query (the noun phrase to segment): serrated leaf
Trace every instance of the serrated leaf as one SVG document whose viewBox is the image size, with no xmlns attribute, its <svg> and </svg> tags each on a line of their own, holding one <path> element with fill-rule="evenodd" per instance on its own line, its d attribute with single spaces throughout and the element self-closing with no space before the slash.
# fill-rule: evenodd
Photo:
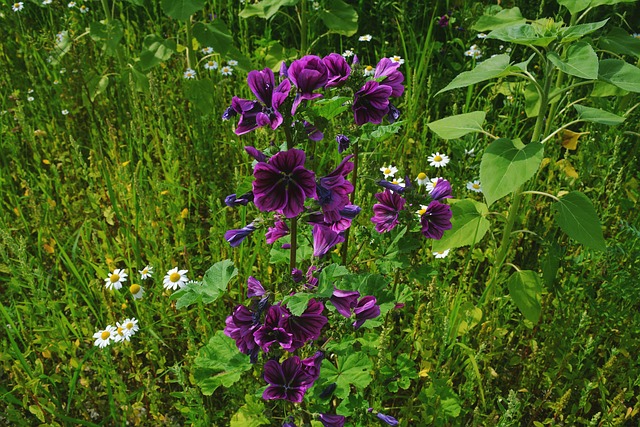
<svg viewBox="0 0 640 427">
<path fill-rule="evenodd" d="M 329 99 L 322 99 L 314 103 L 312 107 L 312 114 L 322 117 L 328 120 L 330 120 L 350 108 L 350 106 L 345 104 L 349 101 L 351 101 L 350 97 L 339 96 L 335 96 Z"/>
<path fill-rule="evenodd" d="M 508 280 L 508 287 L 511 298 L 527 320 L 535 324 L 538 323 L 542 309 L 540 301 L 542 290 L 542 285 L 541 280 L 536 272 L 528 270 L 521 270 L 513 273 Z"/>
<path fill-rule="evenodd" d="M 484 129 L 482 126 L 486 117 L 486 113 L 483 111 L 477 111 L 448 117 L 429 123 L 427 126 L 441 138 L 446 140 L 459 138 L 473 132 L 480 132 Z"/>
<path fill-rule="evenodd" d="M 639 68 L 619 59 L 608 59 L 600 61 L 599 67 L 599 79 L 616 86 L 622 89 L 637 93 L 640 92 L 640 70 Z"/>
<path fill-rule="evenodd" d="M 401 120 L 393 123 L 389 125 L 381 125 L 375 126 L 375 130 L 371 131 L 369 135 L 372 140 L 378 142 L 383 142 L 389 138 L 393 135 L 398 133 L 401 127 L 405 122 Z"/>
<path fill-rule="evenodd" d="M 589 122 L 603 124 L 612 126 L 620 124 L 624 122 L 625 118 L 609 112 L 600 109 L 589 107 L 583 106 L 578 104 L 574 104 L 574 107 L 578 113 L 580 119 Z"/>
<path fill-rule="evenodd" d="M 601 228 L 599 219 L 594 207 L 590 200 L 582 192 L 574 191 L 565 195 L 553 204 L 556 221 L 561 229 L 568 235 L 582 244 L 593 249 L 602 251 L 606 251 L 606 245 Z"/>
<path fill-rule="evenodd" d="M 307 308 L 309 300 L 315 296 L 314 294 L 301 292 L 298 292 L 293 295 L 289 295 L 283 299 L 282 304 L 285 305 L 292 315 L 297 316 L 301 316 Z"/>
<path fill-rule="evenodd" d="M 336 382 L 337 386 L 335 396 L 344 400 L 351 392 L 350 384 L 360 391 L 367 387 L 372 380 L 371 373 L 373 365 L 369 357 L 365 354 L 361 352 L 353 352 L 345 356 L 339 356 L 337 362 L 337 366 L 335 366 L 327 359 L 323 359 L 321 367 L 321 377 L 328 383 Z"/>
<path fill-rule="evenodd" d="M 453 249 L 468 245 L 474 245 L 482 239 L 490 227 L 490 223 L 484 216 L 488 211 L 487 206 L 483 203 L 469 199 L 465 199 L 456 202 L 451 205 L 452 215 L 452 228 L 445 231 L 442 239 L 433 241 L 432 246 L 432 251 L 441 252 L 448 249 Z"/>
<path fill-rule="evenodd" d="M 489 33 L 487 37 L 489 39 L 495 39 L 507 42 L 524 45 L 539 46 L 545 47 L 555 40 L 556 40 L 556 36 L 541 36 L 531 24 L 517 24 L 510 26 L 500 28 Z"/>
<path fill-rule="evenodd" d="M 341 0 L 327 0 L 324 4 L 318 11 L 318 15 L 328 29 L 330 33 L 334 33 L 346 36 L 351 36 L 357 33 L 358 27 L 358 15 L 355 9 L 350 5 Z"/>
<path fill-rule="evenodd" d="M 536 174 L 543 157 L 543 145 L 536 142 L 531 143 L 525 146 L 520 143 L 517 147 L 515 142 L 509 139 L 502 138 L 492 142 L 483 154 L 480 169 L 480 180 L 482 184 L 483 192 L 489 206 L 494 202 L 514 191 Z"/>
<path fill-rule="evenodd" d="M 244 9 L 239 14 L 240 17 L 245 19 L 252 16 L 257 16 L 264 19 L 269 19 L 276 14 L 281 7 L 292 6 L 297 4 L 300 0 L 264 0 L 254 4 L 247 4 Z"/>
<path fill-rule="evenodd" d="M 216 263 L 210 268 L 206 272 L 201 283 L 190 283 L 172 294 L 171 299 L 177 300 L 176 307 L 178 309 L 188 306 L 200 301 L 204 304 L 208 304 L 213 302 L 225 291 L 230 280 L 238 274 L 238 270 L 234 266 L 231 260 L 226 259 Z"/>
<path fill-rule="evenodd" d="M 245 396 L 245 404 L 241 406 L 237 412 L 233 415 L 230 421 L 230 427 L 258 427 L 264 425 L 270 425 L 271 421 L 264 415 L 265 411 L 265 406 L 262 400 L 247 393 Z"/>
<path fill-rule="evenodd" d="M 589 80 L 594 80 L 598 78 L 598 71 L 599 65 L 598 58 L 594 50 L 588 43 L 583 42 L 579 42 L 569 46 L 565 60 L 561 59 L 556 52 L 549 52 L 547 57 L 558 69 L 567 74 Z"/>
<path fill-rule="evenodd" d="M 328 298 L 333 294 L 334 284 L 338 279 L 349 274 L 349 272 L 346 267 L 334 263 L 322 269 L 318 278 L 318 287 L 316 291 L 316 296 L 320 298 Z"/>
<path fill-rule="evenodd" d="M 203 395 L 211 395 L 219 386 L 229 387 L 239 380 L 243 373 L 252 367 L 248 356 L 239 352 L 235 344 L 234 340 L 228 337 L 221 331 L 217 331 L 215 335 L 209 340 L 208 344 L 200 349 L 197 356 L 194 361 L 195 368 L 194 377 L 197 385 L 201 387 Z"/>
<path fill-rule="evenodd" d="M 196 12 L 204 8 L 205 0 L 162 0 L 161 6 L 165 14 L 174 19 L 186 21 Z"/>
<path fill-rule="evenodd" d="M 513 8 L 502 10 L 494 15 L 484 15 L 479 18 L 475 24 L 473 24 L 472 29 L 476 31 L 487 31 L 494 30 L 516 24 L 521 24 L 526 22 L 526 18 L 523 17 L 519 8 L 515 7 Z"/>
<path fill-rule="evenodd" d="M 436 95 L 453 89 L 465 87 L 474 84 L 500 76 L 509 69 L 509 62 L 510 58 L 508 54 L 501 54 L 486 60 L 479 64 L 472 70 L 460 74 L 456 77 L 444 88 L 439 91 Z"/>
<path fill-rule="evenodd" d="M 604 19 L 606 20 L 591 23 L 575 25 L 567 27 L 561 29 L 561 43 L 568 43 L 577 40 L 586 35 L 596 31 L 601 28 L 607 23 L 609 19 Z"/>
</svg>

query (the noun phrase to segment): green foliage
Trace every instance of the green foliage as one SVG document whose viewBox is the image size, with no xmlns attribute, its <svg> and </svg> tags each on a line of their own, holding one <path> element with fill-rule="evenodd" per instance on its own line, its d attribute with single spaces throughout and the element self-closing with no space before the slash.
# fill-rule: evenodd
<svg viewBox="0 0 640 427">
<path fill-rule="evenodd" d="M 358 352 L 338 357 L 335 367 L 331 362 L 326 359 L 322 360 L 321 377 L 326 383 L 336 383 L 337 387 L 335 391 L 335 396 L 344 400 L 351 392 L 351 386 L 355 387 L 356 390 L 360 392 L 369 385 L 372 380 L 371 373 L 373 365 L 369 357 L 365 353 Z"/>
<path fill-rule="evenodd" d="M 484 236 L 489 229 L 490 223 L 485 217 L 488 212 L 487 206 L 483 203 L 468 199 L 457 201 L 451 205 L 452 215 L 452 228 L 444 233 L 442 239 L 433 241 L 432 248 L 433 251 L 443 251 L 447 249 L 453 249 L 464 246 L 473 245 L 481 241 Z"/>
<path fill-rule="evenodd" d="M 263 402 L 254 396 L 247 394 L 245 397 L 245 404 L 241 406 L 234 416 L 231 418 L 230 427 L 257 427 L 263 425 L 267 425 L 271 424 L 270 420 L 264 415 L 265 410 L 265 406 Z"/>
<path fill-rule="evenodd" d="M 300 0 L 263 0 L 253 4 L 247 4 L 244 9 L 240 12 L 239 16 L 246 19 L 252 16 L 256 16 L 265 19 L 270 19 L 278 12 L 281 7 L 292 6 L 298 4 Z"/>
<path fill-rule="evenodd" d="M 143 49 L 140 55 L 140 64 L 144 72 L 168 60 L 177 49 L 176 43 L 170 39 L 165 40 L 154 34 L 148 34 L 143 41 Z"/>
<path fill-rule="evenodd" d="M 559 200 L 553 204 L 556 220 L 561 229 L 570 236 L 582 244 L 593 249 L 602 251 L 606 250 L 606 244 L 603 235 L 598 216 L 591 202 L 583 193 L 577 191 L 573 191 L 559 198 Z"/>
<path fill-rule="evenodd" d="M 598 58 L 594 50 L 588 43 L 583 42 L 579 42 L 569 46 L 565 59 L 561 59 L 556 52 L 549 52 L 547 58 L 564 73 L 581 78 L 594 80 L 598 78 Z"/>
<path fill-rule="evenodd" d="M 483 132 L 483 127 L 482 126 L 485 121 L 486 115 L 485 111 L 476 111 L 470 113 L 462 114 L 448 117 L 432 122 L 428 124 L 429 128 L 441 138 L 446 140 L 451 139 L 456 139 L 473 132 Z"/>
<path fill-rule="evenodd" d="M 636 93 L 640 93 L 640 69 L 624 61 L 617 59 L 606 59 L 600 61 L 599 68 L 599 79 L 625 90 Z"/>
<path fill-rule="evenodd" d="M 522 15 L 520 10 L 517 6 L 513 8 L 501 10 L 495 14 L 484 14 L 473 24 L 472 29 L 476 31 L 486 31 L 499 29 L 505 27 L 509 27 L 518 24 L 523 24 L 527 21 Z"/>
<path fill-rule="evenodd" d="M 526 319 L 535 324 L 539 321 L 542 309 L 541 304 L 542 283 L 540 278 L 536 272 L 527 270 L 520 270 L 513 273 L 509 278 L 507 282 L 509 293 L 513 301 L 522 313 Z"/>
<path fill-rule="evenodd" d="M 346 36 L 353 36 L 358 30 L 358 15 L 355 9 L 350 5 L 341 0 L 327 0 L 323 6 L 319 11 L 319 16 L 330 32 Z"/>
<path fill-rule="evenodd" d="M 186 21 L 196 12 L 204 8 L 205 0 L 162 0 L 161 5 L 165 14 L 174 19 L 182 21 Z"/>
<path fill-rule="evenodd" d="M 114 55 L 119 44 L 124 35 L 124 31 L 122 22 L 118 20 L 111 20 L 107 21 L 102 21 L 92 22 L 89 27 L 90 36 L 95 41 L 104 43 L 104 47 L 106 52 L 111 55 Z"/>
<path fill-rule="evenodd" d="M 172 294 L 171 298 L 176 300 L 176 309 L 184 308 L 196 303 L 209 304 L 217 300 L 222 293 L 226 291 L 229 281 L 238 275 L 238 269 L 234 267 L 233 262 L 227 259 L 216 263 L 206 271 L 201 283 L 190 283 Z"/>
<path fill-rule="evenodd" d="M 603 124 L 612 126 L 622 124 L 625 120 L 625 118 L 609 112 L 600 109 L 583 106 L 578 104 L 573 104 L 574 107 L 578 113 L 580 119 L 589 122 Z"/>
<path fill-rule="evenodd" d="M 510 57 L 506 54 L 501 54 L 482 62 L 472 70 L 461 73 L 457 76 L 445 87 L 439 91 L 436 95 L 453 89 L 465 87 L 501 76 L 508 71 Z"/>
</svg>

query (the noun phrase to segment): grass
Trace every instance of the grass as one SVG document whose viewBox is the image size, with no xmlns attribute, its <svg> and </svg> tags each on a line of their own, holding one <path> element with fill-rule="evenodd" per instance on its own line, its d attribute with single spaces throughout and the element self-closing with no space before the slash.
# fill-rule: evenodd
<svg viewBox="0 0 640 427">
<path fill-rule="evenodd" d="M 0 399 L 5 407 L 0 425 L 226 425 L 244 407 L 263 386 L 260 369 L 251 369 L 236 386 L 204 396 L 194 381 L 193 363 L 201 347 L 219 330 L 235 305 L 243 301 L 244 280 L 250 275 L 277 282 L 288 275 L 286 264 L 269 264 L 269 246 L 257 236 L 233 251 L 223 239 L 224 231 L 244 225 L 258 214 L 255 208 L 228 209 L 223 198 L 244 184 L 253 167 L 242 146 L 268 147 L 274 134 L 261 130 L 240 138 L 233 133 L 233 123 L 219 120 L 234 95 L 250 97 L 242 71 L 226 79 L 215 73 L 204 105 L 192 98 L 200 88 L 181 78 L 186 65 L 185 53 L 177 53 L 148 73 L 149 91 L 138 91 L 137 81 L 124 73 L 140 54 L 144 36 L 150 33 L 185 40 L 184 27 L 164 16 L 156 1 L 141 7 L 118 2 L 107 8 L 112 18 L 122 21 L 124 37 L 112 55 L 85 31 L 90 24 L 106 17 L 96 1 L 87 15 L 57 3 L 47 8 L 25 1 L 26 12 L 17 14 L 3 3 L 1 20 L 0 123 L 0 289 L 4 297 L 0 312 L 5 327 L 0 334 Z M 632 425 L 640 414 L 639 296 L 638 155 L 637 135 L 631 124 L 609 130 L 596 125 L 579 129 L 590 132 L 571 153 L 551 140 L 534 186 L 552 192 L 580 189 L 594 202 L 606 234 L 608 252 L 599 253 L 583 248 L 553 227 L 549 202 L 528 194 L 518 227 L 536 233 L 516 232 L 508 262 L 541 272 L 545 279 L 542 319 L 536 326 L 524 320 L 502 287 L 490 301 L 480 302 L 500 236 L 500 220 L 491 237 L 473 248 L 458 249 L 442 260 L 433 258 L 425 242 L 407 254 L 399 271 L 379 260 L 394 236 L 376 234 L 369 222 L 379 165 L 393 163 L 410 176 L 429 169 L 425 158 L 434 151 L 447 152 L 453 159 L 446 172 L 458 196 L 469 196 L 464 184 L 478 177 L 478 164 L 487 139 L 472 135 L 444 144 L 425 125 L 444 116 L 472 110 L 488 110 L 493 135 L 526 134 L 534 122 L 522 115 L 522 99 L 511 102 L 488 86 L 438 97 L 434 94 L 459 72 L 472 66 L 461 52 L 477 40 L 472 32 L 438 27 L 433 20 L 451 9 L 458 25 L 468 29 L 480 5 L 466 3 L 457 8 L 441 1 L 428 9 L 408 1 L 360 3 L 360 34 L 373 33 L 375 42 L 365 46 L 351 38 L 331 35 L 318 48 L 321 54 L 356 47 L 361 60 L 373 64 L 381 57 L 399 53 L 406 58 L 407 93 L 399 106 L 405 115 L 402 131 L 384 143 L 363 143 L 358 197 L 364 210 L 351 236 L 352 271 L 369 271 L 389 277 L 395 292 L 412 291 L 403 309 L 389 312 L 377 332 L 365 331 L 362 350 L 378 356 L 368 402 L 401 420 L 401 425 Z M 178 310 L 161 285 L 163 273 L 177 265 L 198 280 L 215 261 L 232 259 L 240 274 L 217 303 Z M 286 17 L 278 16 L 271 25 L 237 18 L 238 4 L 213 0 L 196 19 L 215 14 L 227 23 L 241 51 L 261 69 L 264 54 L 259 42 L 278 39 L 287 48 L 298 47 L 296 29 Z M 97 350 L 91 337 L 98 330 L 127 316 L 139 319 L 142 330 L 128 344 Z M 126 268 L 131 282 L 143 284 L 147 294 L 138 302 L 127 293 L 106 291 L 103 280 L 113 268 Z M 333 139 L 317 145 L 312 162 L 334 164 Z M 72 41 L 70 49 L 56 61 L 55 35 L 64 28 Z M 330 123 L 327 136 L 352 126 L 347 119 Z M 155 277 L 142 283 L 136 271 L 153 264 Z M 610 15 L 620 26 L 633 4 Z M 270 421 L 282 416 L 279 405 L 267 406 Z M 577 178 L 556 163 L 566 158 L 577 172 Z M 604 100 L 610 110 L 621 112 L 620 100 Z M 105 75 L 109 84 L 97 94 L 98 82 Z M 639 109 L 635 109 L 625 123 L 637 123 Z M 476 148 L 476 157 L 464 157 L 464 149 Z M 508 204 L 500 201 L 494 209 L 506 213 Z M 199 67 L 200 82 L 210 79 Z M 310 41 L 319 35 L 311 27 Z"/>
</svg>

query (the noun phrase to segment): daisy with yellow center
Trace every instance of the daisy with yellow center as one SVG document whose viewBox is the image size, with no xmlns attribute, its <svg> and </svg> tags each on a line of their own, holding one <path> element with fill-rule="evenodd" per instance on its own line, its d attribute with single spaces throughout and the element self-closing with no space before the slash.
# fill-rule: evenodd
<svg viewBox="0 0 640 427">
<path fill-rule="evenodd" d="M 366 77 L 373 76 L 375 72 L 375 68 L 370 65 L 368 65 L 364 68 L 363 73 L 363 75 Z"/>
<path fill-rule="evenodd" d="M 202 49 L 202 53 L 206 55 L 212 54 L 214 51 L 215 50 L 211 47 L 206 47 Z"/>
<path fill-rule="evenodd" d="M 401 65 L 404 64 L 405 61 L 400 56 L 396 55 L 389 58 L 392 62 L 397 63 Z"/>
<path fill-rule="evenodd" d="M 163 287 L 166 289 L 176 290 L 177 288 L 181 288 L 185 286 L 188 281 L 186 274 L 189 270 L 180 270 L 179 271 L 177 267 L 169 271 L 168 271 L 164 278 L 163 283 Z"/>
<path fill-rule="evenodd" d="M 234 69 L 229 66 L 224 66 L 220 69 L 220 73 L 223 75 L 228 76 L 232 75 Z"/>
<path fill-rule="evenodd" d="M 383 174 L 385 179 L 389 178 L 389 177 L 393 178 L 393 177 L 398 171 L 398 170 L 395 166 L 391 165 L 387 166 L 384 166 L 379 169 Z"/>
<path fill-rule="evenodd" d="M 218 68 L 218 64 L 216 61 L 210 60 L 211 61 L 207 61 L 204 66 L 206 70 L 214 70 Z"/>
<path fill-rule="evenodd" d="M 415 212 L 419 220 L 426 212 L 428 207 L 425 205 L 420 205 L 420 209 Z"/>
<path fill-rule="evenodd" d="M 428 160 L 430 165 L 438 168 L 446 166 L 449 162 L 450 161 L 449 157 L 444 154 L 442 154 L 438 152 L 435 153 L 435 154 L 430 155 L 427 160 Z"/>
<path fill-rule="evenodd" d="M 143 296 L 145 292 L 144 288 L 140 285 L 136 284 L 132 284 L 129 289 L 135 300 L 136 299 L 141 299 Z"/>
<path fill-rule="evenodd" d="M 426 186 L 429 181 L 429 179 L 425 173 L 424 172 L 420 172 L 415 180 L 419 186 Z"/>
<path fill-rule="evenodd" d="M 401 178 L 395 178 L 391 180 L 391 182 L 392 184 L 402 186 L 400 187 L 405 187 L 406 184 L 405 184 L 403 179 Z"/>
<path fill-rule="evenodd" d="M 472 182 L 468 182 L 466 186 L 468 190 L 479 193 L 482 192 L 482 188 L 479 180 L 475 180 Z"/>
<path fill-rule="evenodd" d="M 429 179 L 428 178 L 428 182 L 426 184 L 426 190 L 430 193 L 432 192 L 439 181 L 443 179 L 442 177 L 438 177 Z"/>
<path fill-rule="evenodd" d="M 124 269 L 115 269 L 105 280 L 105 287 L 110 290 L 114 289 L 118 290 L 122 288 L 123 284 L 127 279 L 127 275 Z"/>
<path fill-rule="evenodd" d="M 183 78 L 186 79 L 195 79 L 196 75 L 196 72 L 192 69 L 191 68 L 187 68 L 187 69 L 183 74 Z"/>
<path fill-rule="evenodd" d="M 116 327 L 112 326 L 113 325 L 109 325 L 103 330 L 101 330 L 95 333 L 92 337 L 96 339 L 94 345 L 100 348 L 104 348 L 110 344 L 111 340 L 116 340 L 117 331 Z"/>
<path fill-rule="evenodd" d="M 439 251 L 433 251 L 433 254 L 435 258 L 439 259 L 446 258 L 448 255 L 450 251 L 450 249 L 446 249 L 446 250 L 438 252 Z"/>
<path fill-rule="evenodd" d="M 123 323 L 117 322 L 117 333 L 116 340 L 117 342 L 125 340 L 130 341 L 131 336 L 135 335 L 135 334 L 139 329 L 138 324 L 138 320 L 135 318 L 127 318 L 121 322 Z"/>
<path fill-rule="evenodd" d="M 141 280 L 144 280 L 151 277 L 153 273 L 153 267 L 148 265 L 143 269 L 138 272 L 141 274 Z"/>
<path fill-rule="evenodd" d="M 79 9 L 81 13 L 87 13 L 89 10 L 89 8 L 84 5 L 81 5 Z"/>
<path fill-rule="evenodd" d="M 369 34 L 367 34 L 359 37 L 359 41 L 370 42 L 372 40 L 372 36 Z"/>
<path fill-rule="evenodd" d="M 14 12 L 18 12 L 24 9 L 24 3 L 22 2 L 17 2 L 13 4 L 12 9 Z"/>
</svg>

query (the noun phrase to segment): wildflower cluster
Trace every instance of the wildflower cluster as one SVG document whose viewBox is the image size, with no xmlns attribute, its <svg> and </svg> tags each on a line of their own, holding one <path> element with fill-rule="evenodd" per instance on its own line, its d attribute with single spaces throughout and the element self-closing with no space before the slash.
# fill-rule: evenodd
<svg viewBox="0 0 640 427">
<path fill-rule="evenodd" d="M 131 337 L 139 330 L 138 321 L 136 318 L 126 318 L 120 322 L 116 322 L 116 326 L 109 325 L 102 330 L 96 332 L 93 336 L 95 339 L 94 346 L 98 346 L 99 348 L 103 348 L 111 344 L 112 341 L 118 343 L 116 342 L 130 341 Z"/>
</svg>

